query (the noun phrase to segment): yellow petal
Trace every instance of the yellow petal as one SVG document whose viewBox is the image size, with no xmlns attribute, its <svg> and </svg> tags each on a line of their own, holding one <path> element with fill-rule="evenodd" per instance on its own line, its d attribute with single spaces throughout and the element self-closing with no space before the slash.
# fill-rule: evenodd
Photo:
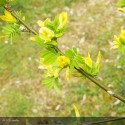
<svg viewBox="0 0 125 125">
<path fill-rule="evenodd" d="M 87 64 L 91 69 L 92 67 L 92 60 L 89 53 L 88 52 L 88 57 L 85 58 L 85 64 Z"/>
<path fill-rule="evenodd" d="M 4 22 L 5 21 L 7 20 L 6 16 L 0 16 L 0 20 L 1 18 Z"/>
<path fill-rule="evenodd" d="M 44 26 L 44 22 L 40 20 L 38 20 L 37 23 L 40 27 L 43 27 Z"/>
<path fill-rule="evenodd" d="M 97 58 L 96 65 L 99 65 L 100 64 L 101 56 L 101 54 L 99 50 Z"/>
<path fill-rule="evenodd" d="M 10 23 L 15 23 L 16 21 L 16 19 L 12 16 L 10 12 L 6 10 L 4 10 L 4 14 L 6 15 L 0 16 L 0 20 L 1 18 L 2 20 L 7 22 Z"/>
<path fill-rule="evenodd" d="M 121 32 L 120 36 L 121 36 L 125 37 L 125 30 L 122 29 Z"/>
<path fill-rule="evenodd" d="M 63 68 L 68 65 L 70 64 L 70 59 L 68 57 L 64 56 L 59 56 L 56 61 L 57 65 L 62 68 Z"/>
<path fill-rule="evenodd" d="M 121 8 L 118 8 L 118 10 L 125 13 L 125 9 Z"/>
<path fill-rule="evenodd" d="M 59 16 L 59 21 L 60 25 L 59 23 L 59 28 L 62 28 L 66 25 L 67 21 L 67 13 L 66 12 L 62 12 Z"/>
<path fill-rule="evenodd" d="M 48 42 L 51 41 L 51 40 L 54 36 L 54 32 L 46 27 L 42 27 L 39 31 L 39 34 L 42 39 L 46 41 L 44 42 Z"/>
<path fill-rule="evenodd" d="M 80 117 L 80 114 L 78 109 L 74 104 L 73 106 L 75 113 L 76 117 Z"/>
<path fill-rule="evenodd" d="M 46 26 L 47 23 L 51 21 L 50 20 L 48 17 L 44 22 L 40 20 L 37 21 L 37 23 L 41 28 L 45 26 Z"/>
</svg>

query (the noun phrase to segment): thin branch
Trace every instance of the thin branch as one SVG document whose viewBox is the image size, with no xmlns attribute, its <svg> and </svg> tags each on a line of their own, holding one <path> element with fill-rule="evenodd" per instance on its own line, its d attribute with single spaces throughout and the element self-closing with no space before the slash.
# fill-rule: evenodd
<svg viewBox="0 0 125 125">
<path fill-rule="evenodd" d="M 98 86 L 105 91 L 110 95 L 120 100 L 125 103 L 125 98 L 119 95 L 114 93 L 113 91 L 108 89 L 108 88 L 103 85 L 103 83 L 101 83 L 95 79 L 95 78 L 84 71 L 83 69 L 79 68 L 80 69 L 74 68 L 83 75 L 85 76 Z M 4 6 L 4 8 L 10 12 L 19 22 L 23 25 L 31 32 L 35 35 L 39 34 L 31 28 L 21 19 L 19 19 L 21 18 L 17 16 L 16 13 L 9 8 L 7 7 L 9 6 Z M 61 55 L 64 55 L 60 49 L 58 47 L 54 46 L 53 47 L 56 51 L 60 52 Z"/>
<path fill-rule="evenodd" d="M 75 68 L 76 70 L 85 76 L 93 82 L 98 86 L 105 91 L 110 95 L 120 100 L 125 103 L 125 98 L 120 95 L 119 95 L 115 93 L 111 90 L 110 90 L 106 87 L 103 85 L 104 84 L 98 81 L 92 76 L 87 73 L 82 69 L 81 68 L 79 69 Z"/>
</svg>

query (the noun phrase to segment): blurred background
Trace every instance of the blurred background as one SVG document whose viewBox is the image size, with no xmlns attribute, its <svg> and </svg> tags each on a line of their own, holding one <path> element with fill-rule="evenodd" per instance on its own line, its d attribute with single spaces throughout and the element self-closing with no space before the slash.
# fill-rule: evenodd
<svg viewBox="0 0 125 125">
<path fill-rule="evenodd" d="M 77 106 L 80 112 L 81 116 L 125 116 L 125 104 L 110 96 L 89 80 L 80 78 L 71 77 L 71 81 L 66 81 L 62 72 L 61 81 L 62 86 L 60 94 L 56 94 L 55 90 L 48 91 L 42 84 L 42 79 L 43 71 L 40 66 L 39 61 L 41 47 L 36 43 L 28 40 L 32 34 L 26 33 L 22 33 L 21 37 L 20 37 L 12 43 L 6 40 L 0 40 L 0 116 L 42 116 L 46 117 L 51 116 L 60 116 L 64 117 L 71 116 L 73 109 L 73 103 Z M 68 12 L 68 22 L 67 26 L 68 30 L 63 36 L 64 37 L 58 39 L 59 44 L 59 48 L 63 51 L 69 48 L 77 47 L 82 55 L 86 56 L 89 51 L 92 57 L 95 61 L 99 50 L 101 51 L 102 55 L 101 65 L 100 72 L 97 78 L 106 86 L 125 97 L 125 54 L 120 54 L 115 50 L 109 50 L 113 43 L 113 35 L 119 35 L 121 28 L 124 28 L 125 15 L 118 11 L 116 6 L 117 0 L 49 0 L 20 0 L 12 5 L 13 10 L 21 10 L 24 15 L 25 15 L 27 24 L 37 30 L 37 20 L 44 20 L 47 18 L 53 19 L 56 15 L 64 11 Z M 0 8 L 0 15 L 3 15 L 3 10 L 4 9 Z M 0 21 L 0 29 L 5 22 Z"/>
</svg>

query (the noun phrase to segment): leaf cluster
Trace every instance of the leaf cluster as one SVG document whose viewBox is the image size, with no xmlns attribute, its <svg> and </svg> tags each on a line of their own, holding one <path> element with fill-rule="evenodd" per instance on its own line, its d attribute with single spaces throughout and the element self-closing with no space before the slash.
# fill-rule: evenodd
<svg viewBox="0 0 125 125">
<path fill-rule="evenodd" d="M 16 38 L 19 34 L 20 36 L 20 32 L 21 33 L 19 29 L 20 27 L 20 25 L 16 24 L 8 24 L 2 28 L 2 31 L 7 38 L 9 38 L 10 42 L 12 42 L 14 38 Z"/>
</svg>

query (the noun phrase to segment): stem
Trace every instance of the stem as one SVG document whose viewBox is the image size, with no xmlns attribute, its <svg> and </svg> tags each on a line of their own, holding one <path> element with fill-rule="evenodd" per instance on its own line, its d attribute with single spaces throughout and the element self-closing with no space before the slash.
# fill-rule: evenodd
<svg viewBox="0 0 125 125">
<path fill-rule="evenodd" d="M 103 83 L 101 83 L 95 79 L 95 78 L 84 71 L 83 69 L 79 68 L 80 69 L 75 68 L 76 70 L 85 76 L 93 82 L 98 86 L 105 91 L 110 95 L 120 100 L 125 103 L 125 98 L 119 95 L 114 93 L 113 91 L 108 89 L 108 88 L 103 85 Z"/>
<path fill-rule="evenodd" d="M 94 83 L 109 94 L 110 95 L 120 100 L 125 103 L 125 98 L 117 94 L 116 94 L 112 91 L 107 88 L 108 87 L 103 86 L 103 83 L 101 83 L 95 79 L 95 78 L 84 71 L 83 69 L 79 68 L 80 69 L 75 68 L 78 72 L 85 76 Z M 7 7 L 9 6 L 4 6 L 4 8 L 10 12 L 19 22 L 23 25 L 31 32 L 35 35 L 38 35 L 38 33 L 31 28 L 21 19 L 19 19 L 21 18 L 17 16 L 16 13 L 9 8 Z M 56 51 L 60 52 L 61 55 L 64 55 L 60 49 L 58 47 L 54 46 L 53 47 Z"/>
</svg>

